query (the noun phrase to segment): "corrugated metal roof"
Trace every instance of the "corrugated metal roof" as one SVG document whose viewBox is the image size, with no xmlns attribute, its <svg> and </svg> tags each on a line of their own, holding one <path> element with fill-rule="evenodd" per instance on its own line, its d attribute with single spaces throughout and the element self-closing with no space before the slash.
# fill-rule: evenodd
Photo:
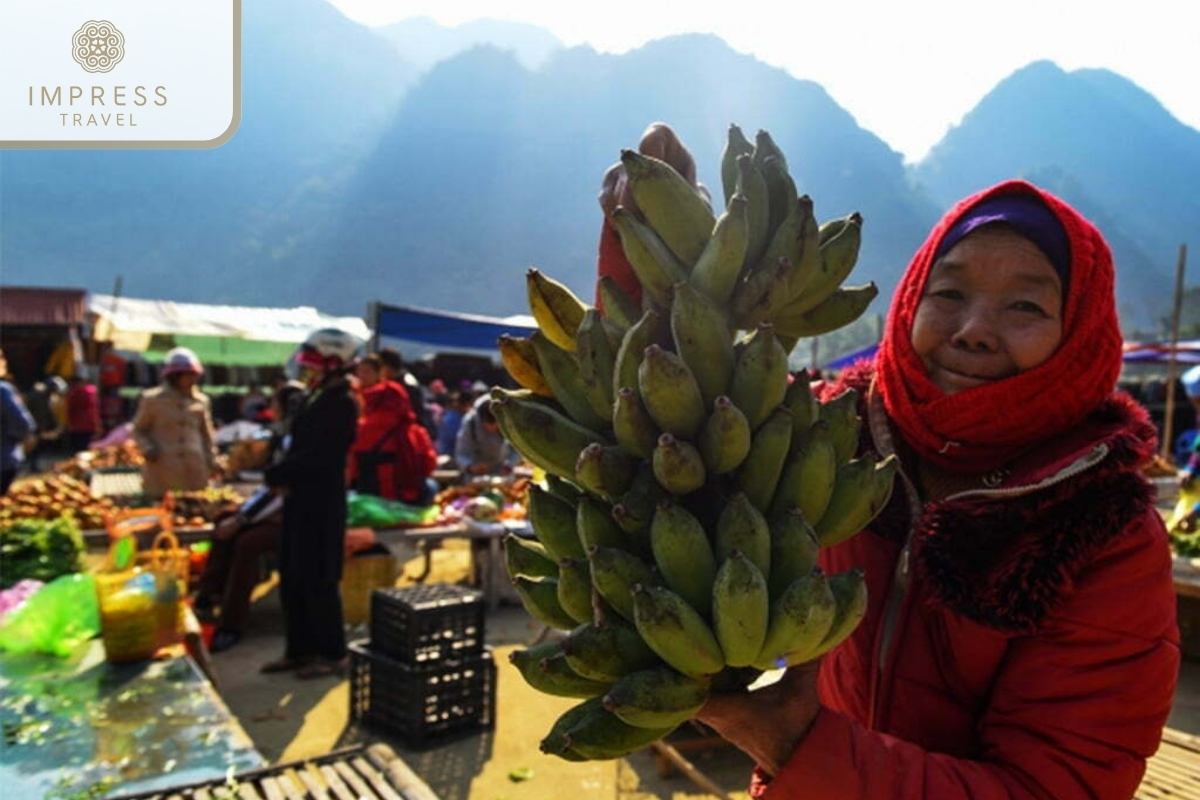
<svg viewBox="0 0 1200 800">
<path fill-rule="evenodd" d="M 69 326 L 83 324 L 87 313 L 86 290 L 70 288 L 56 288 L 0 286 L 0 325 L 30 325 Z"/>
</svg>

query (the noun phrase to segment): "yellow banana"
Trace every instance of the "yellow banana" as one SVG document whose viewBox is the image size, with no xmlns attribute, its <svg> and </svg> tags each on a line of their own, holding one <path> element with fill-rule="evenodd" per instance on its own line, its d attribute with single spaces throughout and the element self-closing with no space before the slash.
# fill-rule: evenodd
<svg viewBox="0 0 1200 800">
<path fill-rule="evenodd" d="M 651 458 L 660 431 L 643 406 L 636 391 L 628 387 L 623 387 L 618 391 L 613 410 L 613 433 L 618 443 L 627 451 L 643 459 Z"/>
<path fill-rule="evenodd" d="M 699 520 L 680 505 L 669 500 L 661 503 L 655 513 L 650 530 L 650 539 L 655 564 L 666 585 L 678 594 L 706 619 L 710 616 L 713 596 L 713 583 L 717 570 L 717 564 L 706 532 Z"/>
<path fill-rule="evenodd" d="M 729 473 L 741 465 L 749 453 L 751 445 L 751 432 L 745 416 L 726 395 L 715 398 L 712 411 L 699 435 L 698 447 L 707 472 L 716 475 Z"/>
<path fill-rule="evenodd" d="M 578 484 L 590 493 L 610 502 L 624 494 L 632 483 L 637 463 L 635 457 L 619 446 L 605 446 L 598 443 L 593 443 L 582 450 L 576 464 L 575 477 Z"/>
<path fill-rule="evenodd" d="M 587 390 L 575 355 L 556 346 L 540 332 L 534 332 L 530 337 L 545 379 L 553 391 L 555 399 L 573 420 L 586 427 L 596 430 L 602 430 L 608 425 L 608 416 L 601 416 L 593 408 L 587 396 Z"/>
<path fill-rule="evenodd" d="M 698 450 L 687 441 L 676 438 L 667 432 L 660 436 L 652 457 L 652 466 L 654 475 L 661 486 L 671 493 L 677 495 L 683 495 L 695 491 L 704 485 L 706 474 L 703 461 Z"/>
<path fill-rule="evenodd" d="M 745 261 L 749 233 L 747 215 L 748 201 L 744 195 L 736 194 L 729 200 L 726 211 L 718 218 L 711 237 L 691 271 L 689 281 L 720 307 L 724 307 L 733 293 Z"/>
<path fill-rule="evenodd" d="M 819 405 L 819 418 L 828 423 L 830 439 L 833 444 L 838 464 L 842 464 L 850 460 L 858 451 L 862 420 L 858 413 L 859 394 L 855 389 L 849 389 L 836 397 Z"/>
<path fill-rule="evenodd" d="M 534 619 L 551 628 L 570 630 L 578 624 L 576 620 L 564 610 L 559 602 L 557 594 L 558 579 L 550 578 L 533 579 L 522 576 L 515 576 L 512 581 L 525 609 Z"/>
<path fill-rule="evenodd" d="M 786 313 L 787 307 L 774 317 L 778 329 L 781 334 L 803 338 L 822 335 L 850 324 L 860 317 L 878 294 L 878 289 L 874 282 L 864 285 L 838 288 L 818 305 L 807 311 L 793 316 Z"/>
<path fill-rule="evenodd" d="M 706 408 L 699 385 L 692 371 L 680 356 L 653 343 L 645 349 L 638 371 L 638 387 L 642 402 L 650 416 L 662 431 L 678 437 L 691 438 L 697 433 L 704 423 L 706 416 Z"/>
<path fill-rule="evenodd" d="M 680 725 L 696 715 L 708 700 L 710 682 L 706 679 L 692 678 L 667 667 L 655 667 L 626 674 L 612 684 L 603 697 L 603 706 L 629 725 L 646 728 L 666 728 Z"/>
<path fill-rule="evenodd" d="M 578 330 L 575 354 L 586 400 L 599 419 L 611 420 L 613 402 L 613 379 L 616 355 L 621 338 L 616 326 L 604 319 L 596 309 L 588 309 Z"/>
<path fill-rule="evenodd" d="M 725 394 L 732 375 L 734 364 L 733 334 L 728 325 L 724 312 L 710 299 L 689 283 L 683 282 L 676 286 L 670 314 L 670 326 L 678 355 L 688 367 L 699 388 L 704 408 L 709 408 L 717 396 Z"/>
<path fill-rule="evenodd" d="M 536 352 L 529 338 L 516 337 L 503 333 L 498 339 L 497 345 L 504 365 L 509 375 L 521 386 L 543 396 L 553 397 L 553 391 L 547 382 L 538 364 Z"/>
<path fill-rule="evenodd" d="M 523 538 L 509 532 L 504 538 L 502 544 L 504 550 L 507 571 L 511 577 L 522 576 L 533 578 L 540 578 L 544 577 L 557 578 L 559 573 L 558 565 L 549 555 L 547 550 L 541 543 Z"/>
<path fill-rule="evenodd" d="M 637 556 L 615 547 L 591 547 L 588 553 L 593 585 L 602 598 L 621 616 L 630 621 L 634 619 L 634 603 L 632 591 L 635 585 L 651 586 L 659 582 L 649 565 Z"/>
<path fill-rule="evenodd" d="M 717 639 L 706 621 L 678 594 L 664 587 L 639 585 L 633 591 L 633 618 L 638 631 L 644 641 L 667 664 L 681 673 L 694 677 L 717 674 L 724 666 L 724 658 Z"/>
<path fill-rule="evenodd" d="M 868 602 L 868 593 L 865 581 L 865 573 L 860 567 L 829 577 L 829 582 L 836 606 L 836 611 L 828 631 L 816 649 L 810 655 L 810 660 L 831 650 L 847 638 L 857 627 L 866 613 Z"/>
<path fill-rule="evenodd" d="M 626 622 L 617 621 L 598 624 L 586 622 L 573 629 L 561 643 L 561 648 L 571 669 L 583 677 L 598 681 L 613 682 L 627 674 L 654 666 L 659 662 L 657 656 L 643 641 L 635 629 Z"/>
<path fill-rule="evenodd" d="M 777 339 L 773 327 L 765 324 L 759 326 L 744 342 L 736 361 L 728 395 L 733 403 L 746 417 L 752 431 L 756 430 L 784 400 L 787 389 L 787 355 Z"/>
<path fill-rule="evenodd" d="M 713 627 L 727 666 L 734 667 L 750 666 L 755 662 L 765 640 L 769 615 L 769 597 L 766 579 L 750 558 L 738 551 L 734 551 L 723 561 L 711 586 Z"/>
<path fill-rule="evenodd" d="M 572 353 L 575 346 L 575 334 L 588 307 L 565 285 L 547 276 L 535 267 L 527 270 L 527 292 L 531 313 L 544 335 L 557 346 Z"/>
<path fill-rule="evenodd" d="M 530 484 L 527 495 L 527 517 L 538 539 L 542 544 L 550 558 L 557 561 L 565 557 L 581 558 L 585 557 L 584 549 L 580 542 L 575 523 L 576 513 L 574 506 L 535 484 Z"/>
<path fill-rule="evenodd" d="M 611 683 L 591 680 L 581 677 L 571 670 L 561 650 L 560 641 L 544 643 L 510 653 L 509 660 L 529 685 L 539 692 L 554 696 L 581 698 L 597 697 L 606 693 L 611 687 Z"/>
<path fill-rule="evenodd" d="M 767 510 L 773 497 L 788 453 L 792 430 L 792 415 L 786 408 L 777 408 L 753 436 L 749 452 L 735 475 L 734 486 L 745 494 L 752 504 L 762 512 Z"/>
<path fill-rule="evenodd" d="M 777 669 L 811 660 L 830 628 L 836 612 L 836 601 L 826 576 L 818 569 L 789 585 L 771 605 L 768 626 L 763 646 L 754 662 L 754 666 L 763 670 Z"/>
<path fill-rule="evenodd" d="M 707 200 L 672 167 L 664 161 L 629 150 L 624 150 L 621 155 L 633 197 L 646 222 L 662 239 L 670 249 L 689 269 L 695 263 L 712 233 L 715 221 L 712 210 Z"/>
<path fill-rule="evenodd" d="M 579 624 L 593 620 L 592 590 L 590 566 L 586 559 L 579 559 L 567 557 L 560 560 L 558 564 L 558 575 L 557 596 L 561 607 Z"/>
<path fill-rule="evenodd" d="M 602 310 L 605 318 L 617 326 L 623 332 L 629 329 L 643 314 L 640 307 L 616 282 L 612 277 L 606 275 L 600 277 L 598 283 L 598 293 Z"/>
<path fill-rule="evenodd" d="M 664 307 L 669 305 L 673 285 L 687 278 L 687 268 L 662 240 L 657 233 L 639 219 L 634 213 L 622 206 L 617 206 L 610 218 L 619 235 L 626 258 L 646 294 L 656 303 Z"/>
<path fill-rule="evenodd" d="M 581 544 L 586 554 L 592 546 L 612 547 L 629 550 L 629 542 L 627 536 L 616 523 L 607 504 L 592 497 L 582 497 L 578 503 L 576 509 L 576 527 Z"/>
<path fill-rule="evenodd" d="M 534 464 L 553 474 L 565 477 L 573 477 L 576 463 L 580 452 L 591 443 L 602 441 L 602 436 L 582 426 L 544 404 L 512 397 L 492 399 L 491 407 L 504 435 L 522 455 Z"/>
<path fill-rule="evenodd" d="M 732 552 L 740 552 L 752 562 L 764 576 L 770 575 L 771 549 L 771 538 L 768 524 L 762 513 L 752 503 L 744 492 L 735 492 L 726 502 L 719 514 L 715 527 L 713 549 L 718 560 L 727 559 Z"/>
<path fill-rule="evenodd" d="M 727 141 L 722 154 L 721 165 L 721 175 L 724 198 L 727 206 L 737 191 L 738 175 L 738 157 L 744 155 L 752 157 L 754 148 L 753 144 L 747 140 L 741 129 L 735 124 L 731 124 L 728 130 Z"/>
<path fill-rule="evenodd" d="M 851 460 L 838 468 L 835 488 L 825 513 L 814 527 L 822 547 L 832 546 L 844 541 L 865 528 L 886 505 L 890 498 L 896 466 L 896 456 L 891 455 L 878 462 L 867 456 Z"/>
<path fill-rule="evenodd" d="M 829 431 L 829 424 L 823 420 L 817 420 L 806 434 L 794 442 L 781 474 L 771 506 L 771 516 L 781 513 L 796 506 L 810 524 L 816 525 L 823 515 L 833 493 L 839 463 Z"/>
<path fill-rule="evenodd" d="M 814 530 L 797 509 L 793 508 L 773 517 L 770 521 L 771 541 L 771 570 L 768 580 L 769 593 L 772 600 L 776 599 L 792 582 L 809 574 L 817 565 L 819 544 Z"/>
<path fill-rule="evenodd" d="M 804 314 L 824 302 L 841 286 L 855 266 L 861 240 L 862 217 L 856 212 L 840 220 L 837 233 L 825 240 L 825 225 L 819 231 L 819 260 L 815 274 L 802 293 L 795 293 L 783 312 L 789 316 Z"/>
<path fill-rule="evenodd" d="M 656 311 L 649 308 L 625 334 L 617 351 L 614 368 L 613 387 L 614 399 L 622 388 L 629 388 L 638 393 L 638 372 L 646 347 L 660 341 L 666 328 L 664 318 Z"/>
</svg>

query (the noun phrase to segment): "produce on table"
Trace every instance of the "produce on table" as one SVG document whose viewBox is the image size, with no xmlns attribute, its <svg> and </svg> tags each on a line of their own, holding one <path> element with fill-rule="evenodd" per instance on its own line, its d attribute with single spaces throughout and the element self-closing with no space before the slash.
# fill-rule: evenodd
<svg viewBox="0 0 1200 800">
<path fill-rule="evenodd" d="M 70 514 L 64 514 L 53 519 L 25 518 L 0 525 L 0 588 L 8 588 L 26 579 L 48 582 L 62 575 L 81 571 L 84 542 L 78 525 Z"/>
<path fill-rule="evenodd" d="M 114 501 L 108 498 L 97 498 L 92 495 L 87 484 L 80 480 L 66 475 L 55 475 L 51 477 L 24 480 L 14 484 L 7 495 L 0 497 L 0 525 L 5 525 L 19 520 L 30 519 L 55 520 L 65 513 L 71 514 L 80 528 L 84 530 L 102 529 L 105 525 L 105 517 L 116 509 Z"/>
<path fill-rule="evenodd" d="M 230 486 L 217 486 L 194 491 L 180 491 L 171 493 L 173 505 L 174 523 L 176 527 L 201 527 L 212 523 L 224 514 L 234 511 L 245 502 L 245 498 Z"/>
<path fill-rule="evenodd" d="M 144 457 L 136 443 L 132 439 L 121 443 L 92 450 L 82 451 L 71 458 L 57 464 L 54 468 L 54 473 L 81 479 L 85 478 L 93 470 L 121 468 L 137 468 L 143 465 Z"/>
<path fill-rule="evenodd" d="M 874 285 L 843 286 L 857 259 L 862 221 L 857 212 L 818 225 L 810 197 L 797 195 L 785 158 L 764 130 L 751 143 L 732 125 L 721 167 L 726 208 L 715 216 L 703 191 L 683 175 L 695 175 L 686 151 L 666 126 L 654 125 L 640 147 L 675 154 L 675 166 L 640 152 L 622 151 L 619 201 L 609 214 L 642 293 L 639 300 L 605 277 L 597 289 L 604 308 L 593 308 L 535 268 L 526 275 L 530 306 L 540 328 L 528 339 L 501 342 L 505 365 L 523 390 L 493 389 L 493 410 L 506 437 L 526 459 L 547 472 L 546 486 L 531 485 L 527 504 L 537 543 L 508 538 L 505 545 L 509 572 L 528 612 L 546 625 L 571 631 L 564 640 L 514 652 L 513 661 L 529 684 L 545 693 L 582 699 L 559 718 L 540 745 L 544 752 L 575 761 L 619 757 L 652 743 L 695 715 L 712 691 L 741 689 L 769 670 L 814 660 L 850 635 L 866 611 L 866 587 L 860 569 L 827 576 L 816 566 L 818 549 L 844 541 L 869 523 L 890 498 L 896 460 L 857 455 L 860 426 L 853 392 L 820 403 L 805 376 L 788 376 L 788 354 L 800 338 L 826 333 L 856 320 L 878 292 Z"/>
</svg>

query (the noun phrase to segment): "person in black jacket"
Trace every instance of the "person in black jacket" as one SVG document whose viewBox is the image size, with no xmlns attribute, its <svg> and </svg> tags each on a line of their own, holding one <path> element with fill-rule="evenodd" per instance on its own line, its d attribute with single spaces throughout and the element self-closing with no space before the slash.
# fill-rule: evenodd
<svg viewBox="0 0 1200 800">
<path fill-rule="evenodd" d="M 284 495 L 282 536 L 280 546 L 280 594 L 285 614 L 287 648 L 282 658 L 265 664 L 260 671 L 267 673 L 294 671 L 298 678 L 311 678 L 342 674 L 346 666 L 346 646 L 339 586 L 342 573 L 347 512 L 345 479 L 348 453 L 356 435 L 357 407 L 346 375 L 359 344 L 355 338 L 345 332 L 329 329 L 315 332 L 302 347 L 295 361 L 311 391 L 291 425 L 291 444 L 282 460 L 265 471 L 265 483 Z"/>
</svg>

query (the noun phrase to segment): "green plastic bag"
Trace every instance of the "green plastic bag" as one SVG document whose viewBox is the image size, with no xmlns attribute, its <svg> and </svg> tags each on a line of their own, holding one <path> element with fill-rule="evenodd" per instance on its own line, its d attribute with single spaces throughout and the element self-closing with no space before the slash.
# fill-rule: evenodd
<svg viewBox="0 0 1200 800">
<path fill-rule="evenodd" d="M 369 527 L 374 528 L 413 527 L 427 524 L 438 517 L 438 506 L 415 506 L 369 494 L 351 493 L 347 497 L 348 527 Z"/>
<path fill-rule="evenodd" d="M 44 586 L 4 619 L 0 629 L 0 649 L 13 653 L 40 652 L 67 658 L 79 644 L 92 638 L 100 632 L 100 620 L 94 580 L 90 575 L 74 573 L 59 577 Z"/>
</svg>

